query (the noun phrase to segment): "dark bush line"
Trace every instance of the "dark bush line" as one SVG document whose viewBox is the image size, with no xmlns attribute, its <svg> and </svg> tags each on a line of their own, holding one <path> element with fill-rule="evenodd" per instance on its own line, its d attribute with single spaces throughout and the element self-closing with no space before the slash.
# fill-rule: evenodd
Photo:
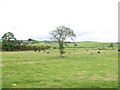
<svg viewBox="0 0 120 90">
<path fill-rule="evenodd" d="M 40 46 L 39 46 L 25 45 L 15 45 L 14 48 L 13 46 L 11 50 L 11 48 L 9 49 L 8 49 L 2 47 L 2 51 L 21 51 L 32 50 L 36 51 L 39 50 L 43 50 L 50 49 L 50 46 L 46 45 L 48 46 L 42 46 L 44 45 Z"/>
<path fill-rule="evenodd" d="M 18 44 L 12 47 L 9 47 L 9 49 L 3 48 L 5 47 L 0 47 L 0 51 L 23 51 L 30 50 L 34 51 L 45 50 L 52 48 L 53 49 L 59 49 L 59 47 L 50 46 L 52 47 L 48 46 L 50 45 L 46 45 L 42 46 L 44 45 L 39 46 L 25 45 L 20 45 Z M 88 48 L 94 50 L 113 50 L 113 48 L 103 48 L 89 47 L 65 47 L 68 48 L 74 48 L 72 49 L 79 48 L 85 48 L 83 49 Z"/>
</svg>

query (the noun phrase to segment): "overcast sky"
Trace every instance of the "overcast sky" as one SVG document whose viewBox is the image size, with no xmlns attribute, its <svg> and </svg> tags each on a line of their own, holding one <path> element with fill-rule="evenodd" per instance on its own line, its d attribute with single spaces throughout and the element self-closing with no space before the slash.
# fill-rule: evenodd
<svg viewBox="0 0 120 90">
<path fill-rule="evenodd" d="M 8 32 L 12 32 L 18 40 L 19 39 L 25 39 L 23 40 L 30 38 L 40 40 L 48 40 L 50 36 L 49 37 L 49 32 L 56 29 L 56 27 L 63 25 L 72 29 L 75 33 L 77 37 L 76 36 L 76 41 L 90 41 L 109 42 L 117 42 L 118 40 L 118 1 L 120 0 L 0 0 L 0 38 L 2 37 L 4 33 Z"/>
</svg>

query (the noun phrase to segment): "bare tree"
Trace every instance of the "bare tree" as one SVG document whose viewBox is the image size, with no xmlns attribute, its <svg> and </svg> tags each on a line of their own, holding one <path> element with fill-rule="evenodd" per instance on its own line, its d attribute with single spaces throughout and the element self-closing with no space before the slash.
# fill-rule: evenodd
<svg viewBox="0 0 120 90">
<path fill-rule="evenodd" d="M 51 38 L 52 39 L 58 42 L 60 51 L 60 56 L 61 58 L 63 53 L 64 53 L 63 49 L 64 51 L 64 41 L 68 38 L 70 38 L 72 41 L 74 37 L 75 39 L 76 35 L 75 36 L 74 31 L 69 28 L 68 28 L 64 26 L 60 26 L 58 27 L 54 30 L 50 32 Z"/>
</svg>

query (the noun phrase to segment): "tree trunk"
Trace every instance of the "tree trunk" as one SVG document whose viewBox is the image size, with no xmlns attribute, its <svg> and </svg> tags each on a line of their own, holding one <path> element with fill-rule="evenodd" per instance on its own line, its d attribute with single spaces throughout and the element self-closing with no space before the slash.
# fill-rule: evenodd
<svg viewBox="0 0 120 90">
<path fill-rule="evenodd" d="M 63 45 L 63 41 L 59 41 L 59 45 L 60 49 L 59 47 L 60 51 L 60 57 L 62 57 L 63 53 L 63 49 L 64 49 Z"/>
</svg>

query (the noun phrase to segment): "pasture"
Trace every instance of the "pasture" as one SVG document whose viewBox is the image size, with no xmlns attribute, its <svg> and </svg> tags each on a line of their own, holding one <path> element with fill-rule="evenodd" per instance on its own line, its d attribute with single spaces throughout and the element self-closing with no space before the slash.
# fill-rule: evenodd
<svg viewBox="0 0 120 90">
<path fill-rule="evenodd" d="M 59 58 L 59 52 L 57 49 L 51 50 L 51 49 L 44 52 L 24 51 L 2 52 L 2 87 L 5 88 L 117 88 L 118 86 L 118 51 L 116 50 L 101 50 L 99 54 L 97 50 L 93 50 L 89 49 L 88 51 L 85 49 L 78 48 L 74 50 L 73 48 L 69 48 L 65 49 L 66 53 L 65 53 L 63 58 Z"/>
</svg>

